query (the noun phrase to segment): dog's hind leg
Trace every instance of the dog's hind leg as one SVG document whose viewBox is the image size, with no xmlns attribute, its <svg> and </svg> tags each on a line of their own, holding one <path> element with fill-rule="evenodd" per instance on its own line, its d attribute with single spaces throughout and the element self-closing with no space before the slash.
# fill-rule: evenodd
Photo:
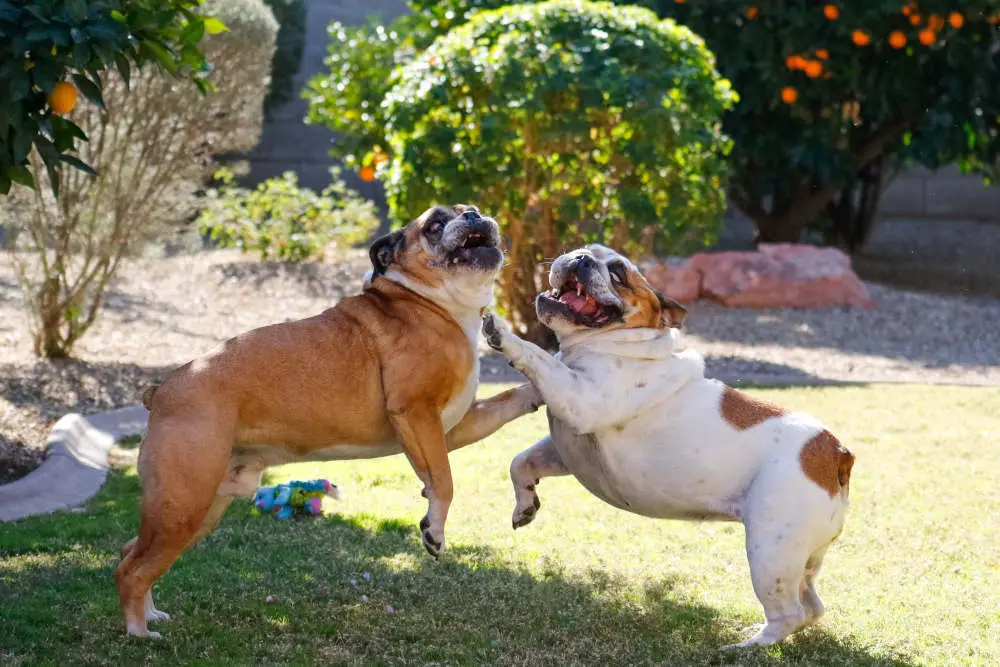
<svg viewBox="0 0 1000 667">
<path fill-rule="evenodd" d="M 514 529 L 525 526 L 534 519 L 541 505 L 536 490 L 540 478 L 567 475 L 569 471 L 560 457 L 558 452 L 552 443 L 551 436 L 547 436 L 535 445 L 517 455 L 513 460 L 510 467 L 510 475 L 514 487 L 516 503 L 512 518 L 512 525 Z"/>
<path fill-rule="evenodd" d="M 158 633 L 149 632 L 147 625 L 151 610 L 156 613 L 156 620 L 162 620 L 164 615 L 152 605 L 150 592 L 153 584 L 194 540 L 208 519 L 216 499 L 216 492 L 225 473 L 231 448 L 231 440 L 208 420 L 191 420 L 181 424 L 152 420 L 140 462 L 140 472 L 143 478 L 144 492 L 140 510 L 141 520 L 138 538 L 122 547 L 123 558 L 116 571 L 117 584 L 128 633 L 132 635 L 158 637 Z M 226 508 L 221 507 L 212 521 L 212 527 Z"/>
<path fill-rule="evenodd" d="M 821 618 L 825 610 L 824 606 L 815 589 L 815 578 L 820 569 L 829 544 L 828 544 L 812 553 L 806 563 L 804 578 L 800 590 L 800 599 L 807 612 L 808 618 L 805 625 L 812 625 Z"/>
</svg>

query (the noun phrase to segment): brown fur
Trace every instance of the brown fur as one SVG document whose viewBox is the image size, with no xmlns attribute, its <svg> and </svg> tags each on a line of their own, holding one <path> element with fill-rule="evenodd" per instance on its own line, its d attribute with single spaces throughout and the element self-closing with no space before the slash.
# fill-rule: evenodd
<svg viewBox="0 0 1000 667">
<path fill-rule="evenodd" d="M 666 300 L 657 291 L 652 288 L 640 272 L 630 267 L 627 273 L 627 283 L 623 286 L 613 286 L 617 294 L 628 306 L 623 325 L 616 327 L 612 325 L 607 328 L 647 328 L 680 327 L 683 322 L 683 315 L 672 308 L 672 304 L 677 306 L 681 311 L 686 312 L 680 305 Z"/>
<path fill-rule="evenodd" d="M 771 418 L 781 416 L 785 411 L 780 407 L 731 388 L 727 386 L 722 395 L 720 410 L 723 419 L 736 429 L 742 431 L 753 427 Z"/>
<path fill-rule="evenodd" d="M 850 475 L 855 456 L 828 431 L 824 430 L 806 443 L 800 453 L 800 464 L 806 476 L 833 497 L 842 489 L 846 495 L 849 491 Z"/>
<path fill-rule="evenodd" d="M 446 513 L 453 491 L 447 451 L 479 440 L 539 402 L 524 398 L 534 390 L 523 387 L 475 404 L 446 440 L 440 415 L 443 408 L 464 389 L 473 370 L 474 354 L 461 327 L 445 309 L 388 279 L 377 275 L 363 294 L 342 300 L 337 306 L 311 318 L 259 328 L 231 339 L 213 352 L 177 369 L 159 386 L 145 391 L 142 402 L 150 409 L 149 427 L 137 464 L 144 484 L 139 535 L 123 548 L 117 576 L 121 604 L 128 624 L 144 629 L 144 599 L 152 585 L 188 546 L 215 527 L 234 495 L 251 495 L 263 468 L 290 456 L 308 459 L 312 452 L 336 445 L 377 446 L 398 441 L 417 473 Z M 405 244 L 393 247 L 395 268 L 412 280 L 435 286 L 447 280 L 447 270 L 428 261 L 419 236 L 427 215 L 404 229 Z M 267 463 L 231 460 L 234 445 L 255 445 L 268 453 Z"/>
</svg>

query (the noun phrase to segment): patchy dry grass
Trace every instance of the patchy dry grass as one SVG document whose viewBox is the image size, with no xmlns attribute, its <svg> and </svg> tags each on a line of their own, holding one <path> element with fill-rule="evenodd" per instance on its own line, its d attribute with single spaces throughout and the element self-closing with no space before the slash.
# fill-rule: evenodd
<svg viewBox="0 0 1000 667">
<path fill-rule="evenodd" d="M 246 502 L 231 510 L 218 532 L 187 553 L 157 587 L 157 604 L 176 616 L 159 643 L 124 637 L 112 575 L 118 547 L 135 532 L 138 483 L 133 470 L 115 475 L 86 510 L 0 525 L 0 662 L 7 664 L 519 664 L 732 664 L 887 665 L 1000 664 L 1000 390 L 878 386 L 865 388 L 754 390 L 762 396 L 821 416 L 857 454 L 847 531 L 829 554 L 818 586 L 829 612 L 821 624 L 778 647 L 735 654 L 718 652 L 717 646 L 746 637 L 744 627 L 763 620 L 750 586 L 740 525 L 659 522 L 621 513 L 590 496 L 571 478 L 545 480 L 539 487 L 543 508 L 534 525 L 511 532 L 512 494 L 506 472 L 510 457 L 544 433 L 544 415 L 534 415 L 510 425 L 488 441 L 452 455 L 457 494 L 448 525 L 448 552 L 436 563 L 422 551 L 415 527 L 425 508 L 417 481 L 402 457 L 363 462 L 290 466 L 274 470 L 273 480 L 325 476 L 341 486 L 347 497 L 323 519 L 284 522 L 251 514 Z"/>
</svg>

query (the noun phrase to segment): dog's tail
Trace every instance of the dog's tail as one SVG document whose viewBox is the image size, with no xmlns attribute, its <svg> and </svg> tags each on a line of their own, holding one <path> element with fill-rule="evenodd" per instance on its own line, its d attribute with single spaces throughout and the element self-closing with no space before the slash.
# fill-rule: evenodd
<svg viewBox="0 0 1000 667">
<path fill-rule="evenodd" d="M 144 391 L 142 395 L 142 404 L 147 410 L 151 410 L 152 401 L 155 394 L 160 385 L 153 385 Z"/>
</svg>

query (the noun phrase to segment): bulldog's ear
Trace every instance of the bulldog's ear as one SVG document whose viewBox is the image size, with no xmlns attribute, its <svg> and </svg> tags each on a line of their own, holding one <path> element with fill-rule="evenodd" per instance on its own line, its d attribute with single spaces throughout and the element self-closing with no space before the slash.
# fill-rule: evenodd
<svg viewBox="0 0 1000 667">
<path fill-rule="evenodd" d="M 380 275 L 385 273 L 390 264 L 394 261 L 405 246 L 405 237 L 403 231 L 399 230 L 386 235 L 376 240 L 371 247 L 369 253 L 373 268 L 374 275 Z"/>
<path fill-rule="evenodd" d="M 462 215 L 466 210 L 471 210 L 479 214 L 479 211 L 477 207 L 473 205 L 461 204 L 455 204 L 452 208 L 458 215 Z"/>
<path fill-rule="evenodd" d="M 671 328 L 681 328 L 687 313 L 687 309 L 677 302 L 666 297 L 657 290 L 656 295 L 659 301 L 661 308 L 661 318 L 665 325 Z"/>
</svg>

